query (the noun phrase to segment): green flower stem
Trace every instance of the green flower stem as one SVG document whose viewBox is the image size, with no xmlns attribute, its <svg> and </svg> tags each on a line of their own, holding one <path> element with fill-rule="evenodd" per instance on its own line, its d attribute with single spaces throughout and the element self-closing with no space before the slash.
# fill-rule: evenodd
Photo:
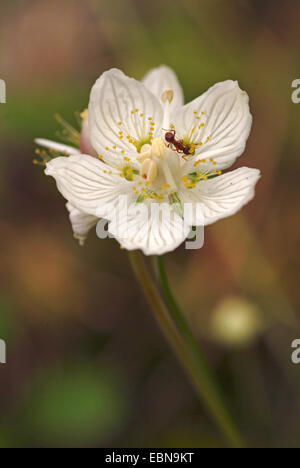
<svg viewBox="0 0 300 468">
<path fill-rule="evenodd" d="M 214 419 L 232 447 L 241 448 L 245 446 L 229 414 L 226 409 L 213 377 L 198 347 L 198 345 L 184 317 L 171 293 L 168 283 L 161 257 L 156 257 L 157 267 L 162 289 L 168 308 L 162 298 L 158 288 L 147 268 L 142 254 L 138 251 L 129 252 L 130 261 L 136 277 L 150 305 L 156 319 L 175 354 L 181 363 L 192 383 L 198 396 L 203 399 L 206 405 Z"/>
</svg>

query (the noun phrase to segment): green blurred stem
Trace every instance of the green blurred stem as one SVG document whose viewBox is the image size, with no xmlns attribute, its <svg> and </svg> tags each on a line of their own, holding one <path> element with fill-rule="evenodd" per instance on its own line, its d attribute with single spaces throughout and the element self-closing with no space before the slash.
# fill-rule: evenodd
<svg viewBox="0 0 300 468">
<path fill-rule="evenodd" d="M 166 303 L 162 299 L 160 292 L 145 263 L 143 255 L 138 251 L 133 251 L 128 253 L 131 264 L 136 277 L 151 307 L 153 313 L 161 329 L 173 350 L 189 377 L 195 389 L 198 396 L 203 399 L 206 405 L 214 419 L 232 447 L 241 448 L 245 446 L 240 435 L 227 411 L 215 381 L 193 335 L 170 290 L 165 271 L 162 257 L 155 257 L 161 287 Z"/>
</svg>

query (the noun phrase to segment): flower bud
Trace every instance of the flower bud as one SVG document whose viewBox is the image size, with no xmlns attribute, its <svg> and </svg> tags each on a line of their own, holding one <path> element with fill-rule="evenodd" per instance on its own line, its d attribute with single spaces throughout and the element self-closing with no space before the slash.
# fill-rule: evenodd
<svg viewBox="0 0 300 468">
<path fill-rule="evenodd" d="M 152 141 L 152 156 L 159 157 L 157 158 L 162 158 L 166 153 L 166 147 L 164 141 L 160 138 L 154 138 Z"/>
<path fill-rule="evenodd" d="M 157 165 L 154 161 L 150 159 L 147 159 L 143 161 L 141 168 L 141 176 L 149 182 L 153 182 L 157 176 Z"/>
</svg>

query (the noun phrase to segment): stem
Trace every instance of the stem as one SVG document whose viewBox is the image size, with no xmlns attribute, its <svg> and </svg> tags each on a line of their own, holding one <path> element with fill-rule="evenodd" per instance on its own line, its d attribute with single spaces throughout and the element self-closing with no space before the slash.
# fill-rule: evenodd
<svg viewBox="0 0 300 468">
<path fill-rule="evenodd" d="M 156 285 L 145 264 L 143 256 L 139 251 L 131 251 L 129 256 L 133 270 L 140 285 L 149 303 L 157 321 L 174 352 L 188 375 L 195 389 L 198 396 L 203 399 L 219 427 L 227 438 L 232 447 L 241 448 L 245 446 L 238 432 L 227 411 L 220 395 L 213 377 L 203 357 L 200 353 L 196 340 L 190 331 L 187 323 L 171 293 L 161 259 L 157 263 L 163 291 L 166 296 L 167 303 L 171 310 L 171 314 L 166 306 Z"/>
</svg>

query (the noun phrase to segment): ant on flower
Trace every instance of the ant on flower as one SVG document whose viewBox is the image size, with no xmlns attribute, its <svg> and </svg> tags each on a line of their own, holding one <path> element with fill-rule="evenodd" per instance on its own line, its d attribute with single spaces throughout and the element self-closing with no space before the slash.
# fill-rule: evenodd
<svg viewBox="0 0 300 468">
<path fill-rule="evenodd" d="M 166 130 L 165 139 L 168 144 L 167 147 L 170 147 L 170 145 L 173 145 L 178 153 L 182 153 L 184 160 L 186 156 L 190 156 L 194 155 L 196 145 L 197 146 L 201 146 L 203 142 L 195 143 L 184 143 L 184 139 L 176 139 L 176 131 L 172 129 L 167 131 Z"/>
</svg>

